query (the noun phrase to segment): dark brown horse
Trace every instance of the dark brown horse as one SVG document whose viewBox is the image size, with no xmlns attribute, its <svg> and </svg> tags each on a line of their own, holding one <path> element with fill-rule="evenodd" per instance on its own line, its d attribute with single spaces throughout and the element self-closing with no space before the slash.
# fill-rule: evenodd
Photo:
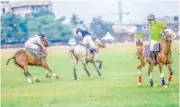
<svg viewBox="0 0 180 107">
<path fill-rule="evenodd" d="M 14 56 L 9 59 L 8 60 L 6 65 L 8 65 L 9 61 L 12 59 L 14 59 L 15 64 L 24 70 L 24 74 L 26 78 L 29 83 L 33 83 L 33 80 L 37 81 L 35 82 L 40 82 L 38 78 L 37 80 L 37 78 L 32 76 L 29 72 L 28 69 L 28 65 L 32 66 L 36 66 L 43 67 L 46 69 L 46 77 L 48 78 L 52 76 L 53 76 L 57 79 L 59 79 L 59 77 L 54 73 L 52 71 L 49 67 L 46 60 L 47 52 L 47 47 L 50 45 L 48 41 L 44 39 L 42 40 L 41 40 L 43 47 L 42 56 L 44 56 L 40 58 L 40 62 L 41 62 L 38 66 L 37 63 L 38 65 L 38 60 L 37 56 L 30 53 L 28 53 L 30 52 L 22 49 L 17 51 Z M 43 50 L 44 49 L 46 50 Z"/>
<path fill-rule="evenodd" d="M 171 67 L 171 62 L 172 64 L 171 57 L 171 45 L 172 41 L 176 36 L 176 34 L 169 29 L 168 29 L 163 32 L 163 37 L 160 43 L 160 49 L 158 54 L 157 55 L 157 62 L 155 65 L 152 61 L 152 58 L 150 56 L 149 49 L 149 45 L 147 45 L 139 49 L 137 55 L 138 53 L 138 57 L 140 60 L 140 64 L 137 69 L 138 71 L 139 76 L 138 77 L 138 84 L 139 86 L 142 82 L 141 70 L 143 66 L 144 68 L 145 63 L 148 62 L 149 64 L 148 77 L 149 75 L 150 85 L 152 86 L 156 86 L 153 82 L 152 76 L 153 66 L 158 65 L 159 65 L 160 74 L 161 74 L 162 85 L 165 87 L 167 87 L 167 86 L 172 79 L 173 71 Z M 162 69 L 163 65 L 166 65 L 168 67 L 169 71 L 169 77 L 167 83 L 165 81 L 164 76 L 164 72 L 163 74 Z"/>
</svg>

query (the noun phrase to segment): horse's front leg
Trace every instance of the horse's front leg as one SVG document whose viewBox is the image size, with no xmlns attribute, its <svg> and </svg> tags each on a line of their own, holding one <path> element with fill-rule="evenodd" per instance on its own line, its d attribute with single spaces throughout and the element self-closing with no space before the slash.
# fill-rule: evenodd
<svg viewBox="0 0 180 107">
<path fill-rule="evenodd" d="M 149 77 L 150 85 L 151 87 L 155 87 L 156 86 L 153 81 L 152 76 L 153 67 L 153 63 L 151 62 L 149 65 L 148 75 Z"/>
<path fill-rule="evenodd" d="M 61 79 L 53 72 L 52 71 L 49 67 L 45 59 L 43 60 L 42 58 L 42 67 L 44 67 L 46 72 L 46 78 L 48 78 L 52 76 L 56 78 L 57 79 Z"/>
<path fill-rule="evenodd" d="M 87 69 L 86 65 L 86 61 L 82 61 L 84 69 L 89 77 L 92 78 L 93 78 Z"/>
<path fill-rule="evenodd" d="M 98 67 L 100 71 L 101 68 L 102 66 L 102 61 L 98 59 L 99 60 L 95 61 L 99 63 Z"/>
<path fill-rule="evenodd" d="M 100 72 L 99 69 L 96 65 L 94 61 L 92 63 L 96 69 L 96 70 L 98 73 L 101 78 L 102 76 Z"/>
<path fill-rule="evenodd" d="M 162 69 L 163 65 L 160 63 L 159 62 L 159 67 L 160 73 L 162 84 L 163 87 L 167 87 L 166 82 L 165 84 L 164 73 L 163 74 Z"/>
<path fill-rule="evenodd" d="M 173 71 L 170 64 L 168 66 L 169 73 L 168 82 L 167 80 L 167 85 L 169 85 L 169 84 L 172 80 Z"/>
</svg>

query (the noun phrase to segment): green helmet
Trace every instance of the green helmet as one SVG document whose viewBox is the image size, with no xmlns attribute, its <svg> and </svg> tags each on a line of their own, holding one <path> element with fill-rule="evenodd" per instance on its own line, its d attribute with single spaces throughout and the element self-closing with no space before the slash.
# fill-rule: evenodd
<svg viewBox="0 0 180 107">
<path fill-rule="evenodd" d="M 149 15 L 148 15 L 147 19 L 150 20 L 155 20 L 155 15 L 151 14 Z"/>
</svg>

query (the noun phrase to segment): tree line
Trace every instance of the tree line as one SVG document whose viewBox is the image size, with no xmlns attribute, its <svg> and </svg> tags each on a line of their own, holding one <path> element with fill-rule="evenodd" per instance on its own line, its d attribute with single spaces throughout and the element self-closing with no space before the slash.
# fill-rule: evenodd
<svg viewBox="0 0 180 107">
<path fill-rule="evenodd" d="M 64 23 L 64 22 L 66 19 L 65 15 L 59 18 L 56 18 L 53 12 L 47 10 L 43 10 L 42 8 L 42 10 L 28 14 L 27 14 L 23 17 L 20 16 L 12 13 L 8 13 L 1 15 L 1 43 L 18 42 L 23 42 L 27 40 L 30 36 L 41 33 L 45 34 L 47 39 L 50 40 L 63 40 L 67 41 L 68 39 L 77 37 L 73 31 L 72 29 L 77 27 L 81 22 L 80 18 L 75 14 L 72 15 L 69 20 L 69 23 Z M 106 34 L 108 32 L 113 33 L 113 31 L 112 27 L 113 23 L 102 20 L 101 16 L 96 18 L 93 18 L 90 24 L 90 28 L 88 30 L 94 37 L 98 36 L 102 36 Z"/>
</svg>

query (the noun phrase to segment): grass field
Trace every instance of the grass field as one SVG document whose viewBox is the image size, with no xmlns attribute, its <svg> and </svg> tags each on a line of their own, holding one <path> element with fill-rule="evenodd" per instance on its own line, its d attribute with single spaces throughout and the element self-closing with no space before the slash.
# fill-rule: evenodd
<svg viewBox="0 0 180 107">
<path fill-rule="evenodd" d="M 89 71 L 95 77 L 92 79 L 88 78 L 80 62 L 78 65 L 77 73 L 78 77 L 78 81 L 72 80 L 73 73 L 72 70 L 71 58 L 68 54 L 68 49 L 65 47 L 55 47 L 49 48 L 49 56 L 47 61 L 52 69 L 62 79 L 56 80 L 53 78 L 46 79 L 44 69 L 36 67 L 28 67 L 33 76 L 35 76 L 42 82 L 30 84 L 26 81 L 24 76 L 22 70 L 13 64 L 12 60 L 7 67 L 5 64 L 8 58 L 12 56 L 15 51 L 13 50 L 1 51 L 1 80 L 2 107 L 179 107 L 179 63 L 178 56 L 173 51 L 173 55 L 174 63 L 171 65 L 174 71 L 173 80 L 169 87 L 170 88 L 163 88 L 161 85 L 160 73 L 159 72 L 158 67 L 154 67 L 153 76 L 154 82 L 159 86 L 151 88 L 149 85 L 149 82 L 147 74 L 147 65 L 143 69 L 142 76 L 143 74 L 143 83 L 141 87 L 137 87 L 137 73 L 136 69 L 139 62 L 134 56 L 135 50 L 136 48 L 131 44 L 119 44 L 115 45 L 111 45 L 104 49 L 100 51 L 100 57 L 103 61 L 103 66 L 101 71 L 104 77 L 105 78 L 99 78 L 95 69 L 90 63 L 88 66 Z M 168 76 L 168 70 L 164 65 L 163 71 L 165 75 L 166 80 Z M 174 43 L 173 46 L 178 47 L 178 43 Z"/>
</svg>

